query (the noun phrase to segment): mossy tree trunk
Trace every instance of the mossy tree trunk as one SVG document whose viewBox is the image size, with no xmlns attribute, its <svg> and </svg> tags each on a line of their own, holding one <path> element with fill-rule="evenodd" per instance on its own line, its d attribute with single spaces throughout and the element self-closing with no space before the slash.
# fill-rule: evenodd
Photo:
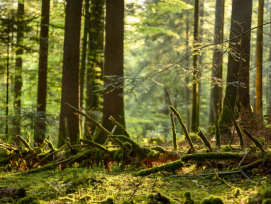
<svg viewBox="0 0 271 204">
<path fill-rule="evenodd" d="M 212 74 L 214 85 L 212 84 L 211 94 L 210 101 L 210 109 L 209 120 L 209 124 L 213 125 L 214 123 L 214 113 L 217 117 L 221 114 L 222 108 L 222 85 L 218 85 L 222 81 L 218 81 L 222 79 L 223 61 L 223 47 L 217 49 L 215 49 L 213 53 L 213 63 Z M 224 10 L 225 0 L 216 0 L 215 19 L 214 38 L 214 42 L 215 44 L 220 43 L 223 41 L 224 25 Z"/>
<path fill-rule="evenodd" d="M 48 41 L 49 27 L 50 5 L 50 0 L 42 0 L 42 7 L 41 22 L 40 41 L 39 62 L 38 86 L 37 106 L 37 112 L 40 116 L 41 120 L 36 121 L 35 133 L 34 137 L 35 143 L 39 143 L 40 144 L 42 143 L 44 138 L 45 138 L 45 133 L 46 125 L 44 120 L 45 120 L 46 107 L 47 89 L 47 77 L 48 55 Z"/>
<path fill-rule="evenodd" d="M 70 143 L 78 143 L 80 134 L 79 131 L 79 115 L 76 115 L 63 104 L 68 103 L 75 107 L 75 108 L 80 109 L 79 98 L 79 90 L 80 92 L 79 83 L 79 71 L 80 49 L 80 36 L 81 26 L 82 4 L 82 0 L 67 0 L 66 3 L 65 31 L 64 44 L 63 69 L 62 82 L 61 101 L 60 122 L 59 129 L 58 148 L 64 144 L 63 138 L 66 139 L 65 134 L 65 125 L 64 118 L 66 117 L 68 121 L 69 127 Z"/>
<path fill-rule="evenodd" d="M 199 117 L 199 91 L 198 72 L 198 56 L 196 53 L 193 57 L 193 69 L 194 67 L 193 76 L 193 92 L 192 111 L 192 118 L 191 129 L 193 132 L 197 132 L 199 124 L 198 125 Z M 194 17 L 194 43 L 198 42 L 199 28 L 199 23 L 200 25 L 199 18 L 199 0 L 195 0 Z"/>
<path fill-rule="evenodd" d="M 20 48 L 16 50 L 15 72 L 15 76 L 14 93 L 14 100 L 15 112 L 18 117 L 20 116 L 21 112 L 21 100 L 22 80 L 22 59 L 21 55 L 23 54 L 23 50 L 24 49 Z M 18 2 L 18 14 L 17 33 L 17 44 L 21 44 L 24 36 L 24 27 L 23 23 L 24 7 L 24 3 Z M 12 141 L 16 143 L 18 145 L 20 145 L 20 141 L 16 136 L 16 135 L 20 135 L 20 119 L 16 119 L 13 124 L 14 126 L 13 137 Z"/>
<path fill-rule="evenodd" d="M 124 29 L 124 0 L 106 0 L 106 24 L 105 28 L 106 32 L 105 56 L 104 75 L 107 76 L 111 75 L 115 75 L 123 77 L 123 51 Z M 114 125 L 109 121 L 109 117 L 112 116 L 125 128 L 124 111 L 124 102 L 123 98 L 119 95 L 123 93 L 123 88 L 119 88 L 109 93 L 105 93 L 108 91 L 104 91 L 103 114 L 103 126 L 108 130 L 112 130 Z M 102 133 L 96 138 L 96 142 L 101 144 L 105 142 L 108 137 Z M 123 134 L 120 129 L 117 129 L 115 133 L 117 135 Z M 105 83 L 107 82 L 105 79 Z"/>
<path fill-rule="evenodd" d="M 98 109 L 101 104 L 101 93 L 97 92 L 93 92 L 95 88 L 93 87 L 98 85 L 102 85 L 103 75 L 103 64 L 104 58 L 103 60 L 104 48 L 104 0 L 92 0 L 91 3 L 90 21 L 89 38 L 89 49 L 88 60 L 89 66 L 87 70 L 87 92 L 86 107 L 89 109 Z"/>
<path fill-rule="evenodd" d="M 90 21 L 89 8 L 89 0 L 85 0 L 85 4 L 84 23 L 84 34 L 82 44 L 82 53 L 81 60 L 80 77 L 80 107 L 82 108 L 84 97 L 84 84 L 85 78 L 86 60 L 87 44 L 87 40 L 88 34 Z"/>
<path fill-rule="evenodd" d="M 231 108 L 237 116 L 238 114 L 238 108 L 241 104 L 244 108 L 249 109 L 250 107 L 249 84 L 249 74 L 250 52 L 250 31 L 245 35 L 243 35 L 236 39 L 232 40 L 230 45 L 231 51 L 228 58 L 227 80 L 227 84 L 225 96 L 229 103 Z M 235 37 L 239 35 L 243 32 L 249 30 L 251 27 L 252 5 L 252 0 L 233 0 L 232 7 L 232 15 L 231 19 L 235 20 L 231 24 L 230 35 L 230 39 Z M 224 106 L 220 118 L 220 126 L 226 126 L 230 124 L 230 117 L 229 112 L 226 106 Z"/>
</svg>

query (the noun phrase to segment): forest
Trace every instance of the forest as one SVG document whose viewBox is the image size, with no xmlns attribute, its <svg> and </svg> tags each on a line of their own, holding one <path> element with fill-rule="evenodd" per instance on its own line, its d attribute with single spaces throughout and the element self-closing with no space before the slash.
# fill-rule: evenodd
<svg viewBox="0 0 271 204">
<path fill-rule="evenodd" d="M 131 204 L 135 203 L 158 204 L 180 203 L 185 204 L 271 204 L 271 0 L 41 0 L 0 0 L 0 113 L 0 203 L 28 204 L 61 203 L 96 203 L 111 204 L 116 203 Z"/>
</svg>

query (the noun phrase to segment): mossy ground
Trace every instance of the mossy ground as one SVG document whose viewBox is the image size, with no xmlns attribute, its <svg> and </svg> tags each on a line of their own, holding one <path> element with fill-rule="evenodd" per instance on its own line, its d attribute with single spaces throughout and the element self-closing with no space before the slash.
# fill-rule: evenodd
<svg viewBox="0 0 271 204">
<path fill-rule="evenodd" d="M 108 172 L 102 168 L 84 169 L 86 168 L 71 168 L 60 171 L 49 171 L 23 176 L 5 172 L 0 172 L 0 187 L 19 187 L 24 188 L 29 196 L 37 197 L 41 203 L 93 203 L 104 200 L 108 197 L 113 197 L 116 203 L 121 203 L 131 198 L 134 203 L 148 203 L 148 195 L 154 191 L 162 193 L 172 198 L 177 198 L 181 204 L 185 202 L 184 193 L 188 191 L 192 193 L 192 198 L 199 203 L 205 197 L 212 195 L 219 196 L 224 199 L 224 203 L 246 203 L 248 199 L 260 192 L 262 192 L 266 189 L 271 187 L 271 177 L 258 175 L 254 176 L 252 181 L 242 179 L 239 175 L 233 175 L 225 177 L 226 182 L 235 187 L 241 189 L 240 193 L 237 197 L 234 195 L 235 190 L 215 179 L 211 176 L 205 177 L 175 177 L 171 178 L 165 177 L 169 174 L 164 175 L 159 173 L 158 174 L 145 177 L 134 177 L 133 174 L 141 169 L 129 169 L 121 172 L 117 166 L 112 166 L 112 172 Z M 206 171 L 191 171 L 191 169 L 184 169 L 181 173 L 186 173 L 190 171 L 193 173 L 206 173 Z"/>
</svg>

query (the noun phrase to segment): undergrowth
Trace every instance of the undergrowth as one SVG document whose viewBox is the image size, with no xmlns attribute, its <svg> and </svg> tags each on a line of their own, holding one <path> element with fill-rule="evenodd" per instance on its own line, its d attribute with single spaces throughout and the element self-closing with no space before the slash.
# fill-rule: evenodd
<svg viewBox="0 0 271 204">
<path fill-rule="evenodd" d="M 76 168 L 68 168 L 62 171 L 48 171 L 24 176 L 13 173 L 0 172 L 0 187 L 11 187 L 24 188 L 29 196 L 34 197 L 40 201 L 36 203 L 98 203 L 104 201 L 109 198 L 113 198 L 115 203 L 121 203 L 129 201 L 133 201 L 133 203 L 150 203 L 148 196 L 154 193 L 165 195 L 181 203 L 186 203 L 185 193 L 190 192 L 191 198 L 195 203 L 199 203 L 205 198 L 211 195 L 221 197 L 225 203 L 247 203 L 249 199 L 271 187 L 271 178 L 269 175 L 265 176 L 255 175 L 252 180 L 241 179 L 240 175 L 232 175 L 223 177 L 226 182 L 232 186 L 232 188 L 213 176 L 201 177 L 166 177 L 170 174 L 163 174 L 159 173 L 145 177 L 136 177 L 132 175 L 140 170 L 138 168 L 121 171 L 117 166 L 113 165 L 111 173 L 105 170 L 97 167 L 92 169 Z M 187 173 L 192 172 L 192 169 L 184 168 L 181 173 Z M 198 173 L 208 173 L 210 170 L 195 172 Z"/>
</svg>

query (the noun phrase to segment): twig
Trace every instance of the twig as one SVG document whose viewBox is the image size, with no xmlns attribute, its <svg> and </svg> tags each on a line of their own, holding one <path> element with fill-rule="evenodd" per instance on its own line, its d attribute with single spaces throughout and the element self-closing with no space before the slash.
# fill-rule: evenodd
<svg viewBox="0 0 271 204">
<path fill-rule="evenodd" d="M 80 114 L 88 119 L 93 123 L 105 133 L 106 135 L 110 135 L 111 133 L 107 130 L 99 123 L 84 113 L 80 111 L 74 107 L 67 103 L 65 103 L 66 106 L 75 112 Z"/>
<path fill-rule="evenodd" d="M 169 178 L 176 177 L 191 177 L 200 176 L 204 176 L 215 175 L 215 173 L 207 173 L 205 174 L 195 174 L 191 175 L 191 174 L 175 175 L 169 176 Z M 239 173 L 241 173 L 241 171 L 239 170 L 235 171 L 221 172 L 215 172 L 219 175 L 229 175 Z"/>
</svg>

